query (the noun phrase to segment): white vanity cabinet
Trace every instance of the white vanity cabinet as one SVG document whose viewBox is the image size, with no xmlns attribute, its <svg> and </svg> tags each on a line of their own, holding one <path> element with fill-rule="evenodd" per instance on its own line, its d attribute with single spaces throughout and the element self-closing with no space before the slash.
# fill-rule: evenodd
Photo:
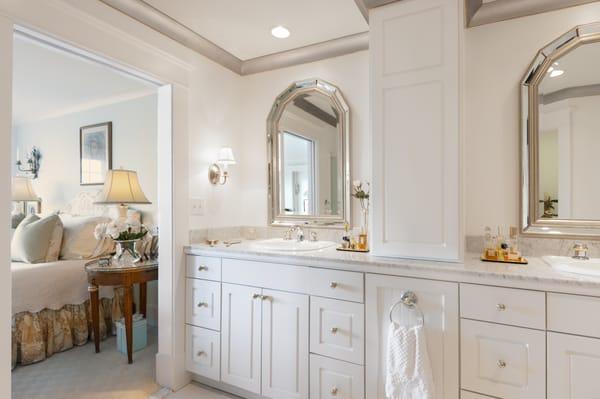
<svg viewBox="0 0 600 399">
<path fill-rule="evenodd" d="M 372 184 L 373 212 L 371 244 L 373 253 L 377 255 L 432 259 L 457 260 L 461 257 L 459 132 L 460 118 L 460 41 L 462 6 L 463 0 L 416 0 L 396 2 L 372 9 L 369 15 L 370 33 L 372 136 Z"/>
<path fill-rule="evenodd" d="M 404 292 L 411 291 L 416 294 L 418 307 L 423 313 L 428 353 L 430 358 L 435 385 L 437 399 L 457 399 L 459 395 L 459 330 L 458 283 L 453 283 L 382 275 L 366 274 L 366 301 L 365 305 L 366 321 L 366 399 L 386 399 L 385 390 L 385 365 L 388 328 L 390 324 L 389 311 L 392 305 L 398 301 Z M 397 307 L 393 315 L 395 321 L 412 325 L 418 321 L 414 316 L 414 311 L 401 305 Z"/>
</svg>

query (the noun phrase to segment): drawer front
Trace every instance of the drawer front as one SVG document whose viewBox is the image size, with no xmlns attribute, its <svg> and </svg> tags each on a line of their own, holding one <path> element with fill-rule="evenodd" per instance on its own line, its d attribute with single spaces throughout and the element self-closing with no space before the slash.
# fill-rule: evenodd
<svg viewBox="0 0 600 399">
<path fill-rule="evenodd" d="M 460 398 L 463 399 L 497 399 L 488 396 L 482 395 L 475 393 L 463 390 L 462 392 L 461 390 L 461 394 Z"/>
<path fill-rule="evenodd" d="M 188 325 L 186 328 L 186 369 L 191 372 L 218 381 L 220 380 L 220 333 L 218 332 Z"/>
<path fill-rule="evenodd" d="M 364 399 L 364 371 L 363 366 L 353 364 L 312 354 L 310 358 L 310 399 Z"/>
<path fill-rule="evenodd" d="M 314 353 L 358 364 L 364 364 L 364 308 L 363 304 L 316 297 L 311 297 L 310 316 L 310 351 Z"/>
<path fill-rule="evenodd" d="M 221 281 L 221 258 L 193 255 L 187 255 L 186 260 L 186 277 L 203 279 L 217 281 Z"/>
<path fill-rule="evenodd" d="M 545 315 L 545 293 L 541 292 L 468 284 L 461 284 L 460 300 L 461 308 L 461 317 L 479 320 L 539 329 L 545 329 L 546 324 Z"/>
<path fill-rule="evenodd" d="M 188 278 L 186 281 L 186 323 L 196 326 L 216 330 L 220 330 L 221 314 L 221 283 L 217 282 L 193 279 Z"/>
<path fill-rule="evenodd" d="M 362 273 L 288 265 L 232 259 L 222 259 L 223 282 L 281 290 L 357 302 L 364 303 L 364 277 Z"/>
<path fill-rule="evenodd" d="M 461 364 L 462 388 L 496 397 L 515 399 L 544 399 L 546 395 L 546 380 L 545 332 L 515 327 L 468 320 L 461 320 Z"/>
<path fill-rule="evenodd" d="M 575 334 L 594 337 L 600 337 L 600 306 L 600 298 L 593 297 L 562 294 L 548 293 L 548 330 Z"/>
<path fill-rule="evenodd" d="M 581 337 L 555 333 L 548 333 L 548 399 L 585 399 L 598 398 L 600 394 L 600 380 L 597 373 L 600 368 L 600 340 L 592 338 Z"/>
</svg>

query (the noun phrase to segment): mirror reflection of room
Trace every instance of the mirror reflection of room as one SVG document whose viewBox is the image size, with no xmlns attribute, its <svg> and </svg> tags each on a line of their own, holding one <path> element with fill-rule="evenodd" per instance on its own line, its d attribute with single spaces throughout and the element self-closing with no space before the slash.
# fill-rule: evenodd
<svg viewBox="0 0 600 399">
<path fill-rule="evenodd" d="M 538 213 L 541 218 L 591 220 L 600 219 L 600 186 L 597 182 L 597 172 L 600 167 L 600 161 L 597 156 L 597 150 L 600 146 L 600 135 L 597 128 L 600 123 L 600 60 L 600 42 L 580 46 L 553 62 L 539 85 L 539 162 Z"/>
<path fill-rule="evenodd" d="M 281 181 L 282 188 L 281 213 L 295 215 L 341 215 L 342 190 L 340 153 L 341 149 L 341 135 L 339 129 L 339 113 L 328 97 L 317 92 L 306 94 L 300 94 L 287 104 L 278 124 L 282 144 L 281 161 L 282 166 Z"/>
</svg>

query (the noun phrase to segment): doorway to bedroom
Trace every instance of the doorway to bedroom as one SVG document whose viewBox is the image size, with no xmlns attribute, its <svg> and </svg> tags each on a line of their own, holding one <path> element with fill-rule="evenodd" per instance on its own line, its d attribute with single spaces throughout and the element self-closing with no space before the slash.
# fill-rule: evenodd
<svg viewBox="0 0 600 399">
<path fill-rule="evenodd" d="M 165 112 L 159 106 L 170 92 L 156 81 L 26 29 L 17 29 L 13 41 L 12 208 L 11 270 L 12 280 L 12 398 L 71 398 L 96 397 L 145 398 L 159 388 L 154 381 L 158 331 L 158 255 L 160 211 L 159 170 L 171 167 L 158 152 L 163 130 Z"/>
</svg>

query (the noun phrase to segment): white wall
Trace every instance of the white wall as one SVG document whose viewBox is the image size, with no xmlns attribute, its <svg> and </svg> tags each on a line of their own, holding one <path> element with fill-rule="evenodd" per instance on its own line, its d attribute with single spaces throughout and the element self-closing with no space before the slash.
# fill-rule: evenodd
<svg viewBox="0 0 600 399">
<path fill-rule="evenodd" d="M 466 68 L 465 99 L 466 114 L 464 137 L 466 235 L 482 235 L 484 225 L 518 226 L 519 206 L 520 165 L 519 160 L 519 85 L 525 71 L 539 49 L 575 26 L 600 20 L 600 2 L 468 29 L 465 33 Z"/>
<path fill-rule="evenodd" d="M 33 146 L 37 146 L 42 154 L 41 166 L 39 176 L 33 183 L 36 194 L 42 198 L 43 213 L 62 209 L 81 191 L 100 191 L 103 186 L 81 186 L 79 165 L 80 151 L 80 127 L 105 122 L 112 122 L 113 168 L 123 168 L 137 171 L 141 186 L 152 205 L 132 205 L 132 208 L 143 211 L 144 223 L 152 227 L 157 221 L 157 96 L 154 94 L 143 97 L 49 119 L 13 126 L 13 142 L 20 149 L 21 159 L 25 158 L 24 154 Z M 12 155 L 14 164 L 16 151 Z"/>
<path fill-rule="evenodd" d="M 267 159 L 266 120 L 275 99 L 281 92 L 293 82 L 311 78 L 319 78 L 334 84 L 340 89 L 350 108 L 350 123 L 351 171 L 352 179 L 366 180 L 370 181 L 369 98 L 369 60 L 367 51 L 360 52 L 307 64 L 246 76 L 242 80 L 243 89 L 242 118 L 238 155 L 239 161 L 238 168 L 232 171 L 234 181 L 230 184 L 241 185 L 243 201 L 239 204 L 244 210 L 237 220 L 237 225 L 264 226 L 268 224 L 267 190 Z M 353 222 L 358 225 L 360 221 L 358 206 L 353 204 Z"/>
</svg>

